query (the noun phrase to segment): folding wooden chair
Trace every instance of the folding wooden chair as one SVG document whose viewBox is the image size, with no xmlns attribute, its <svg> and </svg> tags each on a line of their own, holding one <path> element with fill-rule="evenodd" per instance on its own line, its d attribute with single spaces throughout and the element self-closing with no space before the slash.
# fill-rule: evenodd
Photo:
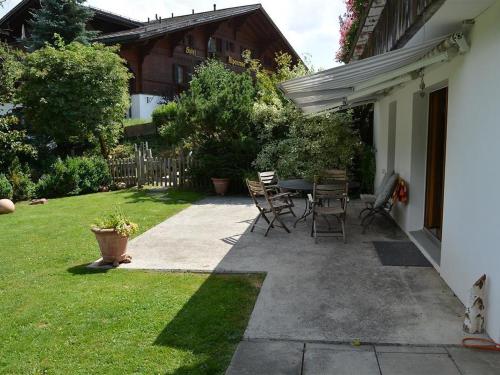
<svg viewBox="0 0 500 375">
<path fill-rule="evenodd" d="M 252 224 L 251 232 L 253 232 L 261 217 L 269 224 L 265 234 L 267 236 L 271 228 L 274 228 L 275 223 L 278 222 L 279 226 L 289 233 L 291 232 L 284 223 L 281 218 L 282 215 L 289 214 L 295 215 L 292 208 L 294 203 L 291 203 L 290 193 L 280 193 L 272 195 L 264 186 L 263 182 L 251 181 L 247 179 L 246 181 L 249 192 L 255 205 L 259 211 L 259 214 Z M 268 215 L 272 215 L 271 221 Z M 258 199 L 263 197 L 265 199 Z"/>
<path fill-rule="evenodd" d="M 346 244 L 346 235 L 345 226 L 348 197 L 348 186 L 347 182 L 339 182 L 327 185 L 314 183 L 312 200 L 313 210 L 313 221 L 311 233 L 311 236 L 315 238 L 315 242 L 318 243 L 318 237 L 324 234 L 324 237 L 341 236 Z M 333 231 L 327 217 L 333 217 L 337 220 L 341 227 L 341 231 Z M 326 222 L 328 226 L 328 231 L 318 229 L 318 220 L 321 216 Z M 325 205 L 327 201 L 329 205 Z"/>
</svg>

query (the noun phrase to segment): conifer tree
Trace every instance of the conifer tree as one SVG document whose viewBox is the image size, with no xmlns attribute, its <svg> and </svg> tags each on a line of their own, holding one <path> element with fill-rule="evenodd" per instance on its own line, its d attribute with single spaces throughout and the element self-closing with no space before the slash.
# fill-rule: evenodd
<svg viewBox="0 0 500 375">
<path fill-rule="evenodd" d="M 47 43 L 54 45 L 55 39 L 54 35 L 58 34 L 66 44 L 76 41 L 86 44 L 98 33 L 86 30 L 86 24 L 93 16 L 93 12 L 88 8 L 84 6 L 85 0 L 43 0 L 41 8 L 33 13 L 33 18 L 30 24 L 32 29 L 28 45 L 29 50 L 33 51 L 43 47 Z"/>
</svg>

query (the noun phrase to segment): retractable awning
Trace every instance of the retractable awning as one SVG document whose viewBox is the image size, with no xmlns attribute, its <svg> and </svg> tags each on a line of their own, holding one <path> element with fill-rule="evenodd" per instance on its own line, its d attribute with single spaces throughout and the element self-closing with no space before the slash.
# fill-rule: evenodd
<svg viewBox="0 0 500 375">
<path fill-rule="evenodd" d="M 281 83 L 280 88 L 284 94 L 288 97 L 307 114 L 312 115 L 358 105 L 374 102 L 392 88 L 416 78 L 422 69 L 431 65 L 451 60 L 456 54 L 467 52 L 468 46 L 462 33 L 458 33 L 431 40 L 416 46 L 408 48 L 404 48 L 361 60 L 342 66 L 327 70 L 305 77 L 295 79 Z"/>
</svg>

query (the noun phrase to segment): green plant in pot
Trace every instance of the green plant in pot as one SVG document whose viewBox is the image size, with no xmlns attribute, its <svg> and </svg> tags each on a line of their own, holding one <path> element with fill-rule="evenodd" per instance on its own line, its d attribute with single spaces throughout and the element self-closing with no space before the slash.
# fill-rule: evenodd
<svg viewBox="0 0 500 375">
<path fill-rule="evenodd" d="M 95 235 L 100 248 L 102 258 L 101 265 L 112 264 L 115 268 L 121 263 L 131 263 L 131 257 L 126 254 L 128 241 L 129 237 L 138 231 L 138 224 L 132 222 L 121 211 L 116 211 L 115 213 L 96 219 L 90 228 Z"/>
</svg>

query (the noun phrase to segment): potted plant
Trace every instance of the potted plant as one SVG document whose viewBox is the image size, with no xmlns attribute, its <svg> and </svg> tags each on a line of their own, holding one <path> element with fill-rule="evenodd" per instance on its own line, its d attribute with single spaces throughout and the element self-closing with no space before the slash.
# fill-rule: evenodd
<svg viewBox="0 0 500 375">
<path fill-rule="evenodd" d="M 137 231 L 138 225 L 132 222 L 121 212 L 115 212 L 115 213 L 98 219 L 92 224 L 91 229 L 95 235 L 99 245 L 102 257 L 101 264 L 112 264 L 115 268 L 121 263 L 131 263 L 131 257 L 126 254 L 128 241 L 129 237 Z"/>
</svg>

